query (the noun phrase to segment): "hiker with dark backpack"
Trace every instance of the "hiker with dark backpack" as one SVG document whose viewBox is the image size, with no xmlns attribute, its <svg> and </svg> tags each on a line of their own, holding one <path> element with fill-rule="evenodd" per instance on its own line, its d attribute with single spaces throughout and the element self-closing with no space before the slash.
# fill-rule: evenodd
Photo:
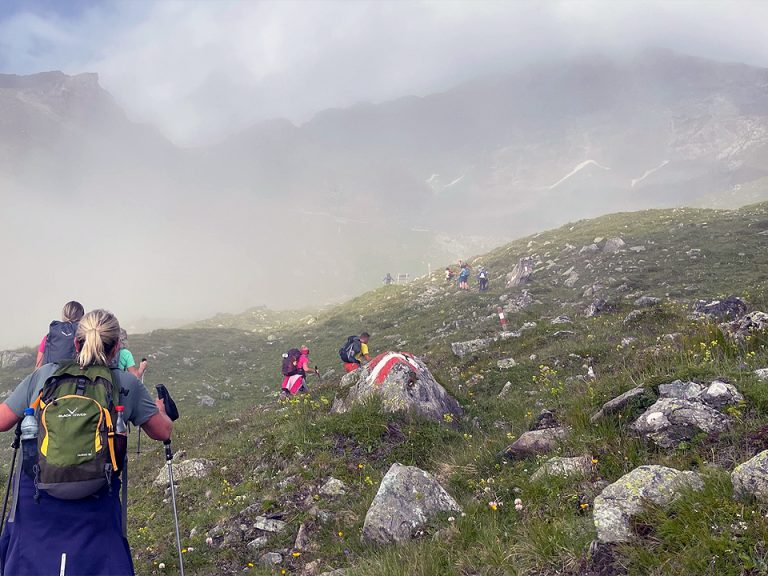
<svg viewBox="0 0 768 576">
<path fill-rule="evenodd" d="M 344 344 L 339 350 L 339 355 L 343 363 L 345 372 L 349 373 L 361 367 L 363 360 L 370 361 L 368 346 L 370 336 L 367 332 L 363 332 L 358 336 L 354 335 L 348 337 Z"/>
<path fill-rule="evenodd" d="M 62 308 L 62 320 L 51 322 L 48 333 L 43 338 L 39 346 L 36 361 L 36 368 L 48 363 L 63 360 L 74 360 L 75 354 L 74 341 L 78 323 L 84 314 L 83 305 L 76 301 L 70 301 Z"/>
<path fill-rule="evenodd" d="M 282 387 L 282 392 L 284 396 L 290 396 L 302 391 L 304 384 L 304 375 L 302 371 L 297 365 L 301 356 L 301 351 L 297 348 L 292 348 L 282 355 L 282 372 L 283 376 Z"/>
<path fill-rule="evenodd" d="M 0 569 L 4 575 L 33 574 L 77 574 L 134 576 L 129 545 L 125 537 L 120 498 L 120 471 L 128 462 L 118 449 L 120 423 L 129 422 L 141 427 L 150 438 L 162 441 L 170 440 L 172 423 L 166 414 L 164 400 L 153 401 L 143 384 L 131 374 L 108 368 L 119 351 L 119 322 L 106 310 L 95 310 L 85 315 L 80 322 L 75 337 L 77 360 L 46 364 L 25 378 L 0 407 L 0 431 L 8 430 L 24 419 L 25 425 L 30 418 L 34 435 L 23 448 L 24 457 L 14 479 L 14 501 L 0 541 Z"/>
</svg>

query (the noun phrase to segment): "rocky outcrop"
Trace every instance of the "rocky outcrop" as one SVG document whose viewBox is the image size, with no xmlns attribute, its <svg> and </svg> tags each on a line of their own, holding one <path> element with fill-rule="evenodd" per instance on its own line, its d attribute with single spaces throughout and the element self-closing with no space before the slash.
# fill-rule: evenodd
<svg viewBox="0 0 768 576">
<path fill-rule="evenodd" d="M 530 282 L 533 273 L 534 263 L 534 259 L 531 257 L 522 257 L 518 262 L 510 273 L 507 274 L 506 283 L 506 287 L 515 287 Z"/>
<path fill-rule="evenodd" d="M 707 316 L 720 321 L 729 320 L 735 320 L 742 317 L 747 311 L 747 306 L 742 300 L 734 296 L 730 296 L 722 300 L 705 301 L 701 300 L 696 303 L 694 307 L 694 313 L 704 316 Z"/>
<path fill-rule="evenodd" d="M 548 460 L 531 476 L 531 481 L 538 481 L 550 477 L 571 478 L 586 477 L 590 475 L 593 469 L 592 456 L 587 455 L 571 458 L 555 457 Z"/>
<path fill-rule="evenodd" d="M 35 364 L 35 357 L 30 353 L 23 353 L 11 351 L 0 351 L 0 368 L 32 368 Z"/>
<path fill-rule="evenodd" d="M 556 448 L 567 437 L 569 433 L 568 429 L 561 427 L 555 427 L 529 431 L 525 432 L 516 440 L 504 450 L 504 455 L 508 458 L 514 460 L 523 459 L 532 456 L 549 453 Z"/>
<path fill-rule="evenodd" d="M 344 482 L 338 479 L 331 477 L 323 485 L 319 490 L 319 493 L 324 496 L 332 497 L 336 497 L 345 495 L 347 491 L 347 487 Z"/>
<path fill-rule="evenodd" d="M 589 318 L 597 315 L 605 309 L 607 305 L 607 300 L 600 298 L 595 298 L 589 306 L 585 310 L 584 315 Z"/>
<path fill-rule="evenodd" d="M 390 468 L 382 480 L 377 493 L 365 517 L 362 534 L 363 539 L 382 544 L 407 541 L 434 516 L 441 512 L 461 512 L 461 507 L 430 474 L 418 468 L 395 463 Z"/>
<path fill-rule="evenodd" d="M 622 238 L 618 237 L 614 237 L 616 238 L 611 238 L 606 241 L 602 249 L 604 253 L 613 254 L 621 251 L 625 249 L 626 244 Z"/>
<path fill-rule="evenodd" d="M 494 340 L 491 338 L 482 338 L 468 341 L 452 343 L 451 348 L 454 355 L 461 358 L 465 356 L 488 348 Z"/>
<path fill-rule="evenodd" d="M 722 331 L 738 341 L 742 341 L 752 334 L 768 330 L 768 314 L 758 311 L 746 315 L 732 322 L 725 323 L 720 325 Z"/>
<path fill-rule="evenodd" d="M 683 472 L 663 466 L 650 465 L 637 468 L 607 487 L 594 499 L 594 520 L 598 540 L 603 543 L 616 542 L 628 542 L 634 539 L 635 535 L 632 529 L 632 518 L 642 512 L 647 502 L 665 508 L 678 497 L 684 488 L 699 490 L 703 488 L 703 481 L 696 472 Z"/>
<path fill-rule="evenodd" d="M 747 498 L 752 497 L 763 504 L 768 503 L 768 449 L 758 454 L 751 459 L 741 464 L 735 468 L 731 475 L 731 481 L 733 486 L 734 496 L 738 498 Z"/>
<path fill-rule="evenodd" d="M 661 299 L 656 297 L 646 296 L 641 296 L 634 301 L 634 305 L 638 307 L 647 307 L 654 306 L 660 303 Z"/>
<path fill-rule="evenodd" d="M 497 361 L 497 368 L 504 370 L 510 369 L 518 365 L 513 358 L 506 358 Z"/>
<path fill-rule="evenodd" d="M 340 391 L 332 405 L 332 412 L 342 413 L 372 397 L 380 398 L 384 410 L 391 412 L 412 410 L 430 419 L 437 421 L 452 421 L 462 415 L 462 410 L 456 400 L 436 381 L 427 367 L 421 360 L 407 353 L 389 352 L 379 355 L 363 367 L 348 375 L 348 379 L 342 380 L 342 385 L 347 385 L 346 389 Z"/>
<path fill-rule="evenodd" d="M 622 412 L 633 404 L 641 404 L 644 400 L 650 404 L 653 402 L 653 397 L 643 386 L 638 386 L 603 404 L 600 410 L 591 416 L 590 421 L 594 424 L 604 417 L 611 414 Z"/>
<path fill-rule="evenodd" d="M 199 458 L 195 459 L 184 460 L 173 465 L 174 482 L 178 483 L 183 480 L 189 478 L 202 478 L 207 477 L 213 467 L 213 462 L 206 459 Z M 154 481 L 153 484 L 158 487 L 164 487 L 170 485 L 169 476 L 167 467 L 163 467 Z"/>
<path fill-rule="evenodd" d="M 674 398 L 661 398 L 654 404 L 630 426 L 633 431 L 663 448 L 675 448 L 680 442 L 691 440 L 697 433 L 717 434 L 723 432 L 729 424 L 729 418 L 717 410 L 700 402 Z"/>
<path fill-rule="evenodd" d="M 528 307 L 534 303 L 534 298 L 527 289 L 523 289 L 519 295 L 509 298 L 503 308 L 506 313 L 517 313 Z"/>
</svg>

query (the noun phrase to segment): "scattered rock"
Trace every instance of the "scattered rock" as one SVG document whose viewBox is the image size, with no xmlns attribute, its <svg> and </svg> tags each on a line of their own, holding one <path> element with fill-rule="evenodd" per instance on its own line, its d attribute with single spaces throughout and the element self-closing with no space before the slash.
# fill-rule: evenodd
<svg viewBox="0 0 768 576">
<path fill-rule="evenodd" d="M 451 348 L 454 355 L 461 358 L 469 354 L 477 352 L 488 348 L 493 341 L 493 338 L 482 338 L 473 340 L 461 342 L 451 343 Z"/>
<path fill-rule="evenodd" d="M 735 320 L 743 316 L 747 311 L 747 306 L 742 300 L 734 296 L 730 296 L 722 300 L 706 301 L 699 300 L 694 307 L 694 312 L 700 315 L 711 317 L 718 320 Z"/>
<path fill-rule="evenodd" d="M 636 245 L 638 246 L 633 246 L 628 249 L 634 253 L 638 253 L 646 251 L 646 247 L 642 245 Z"/>
<path fill-rule="evenodd" d="M 762 368 L 754 371 L 754 372 L 758 379 L 763 380 L 768 380 L 768 368 Z"/>
<path fill-rule="evenodd" d="M 744 402 L 744 398 L 732 384 L 718 380 L 715 380 L 705 389 L 701 392 L 698 398 L 707 405 L 718 410 L 722 410 L 723 408 Z"/>
<path fill-rule="evenodd" d="M 565 315 L 561 315 L 557 317 L 553 319 L 552 319 L 550 323 L 554 325 L 565 324 L 572 324 L 572 322 L 568 316 Z"/>
<path fill-rule="evenodd" d="M 641 296 L 634 301 L 634 305 L 640 307 L 647 307 L 654 306 L 660 303 L 661 299 L 656 297 L 646 296 Z"/>
<path fill-rule="evenodd" d="M 560 338 L 567 337 L 571 336 L 575 334 L 575 332 L 568 330 L 559 330 L 551 335 L 555 338 Z"/>
<path fill-rule="evenodd" d="M 518 262 L 510 273 L 507 274 L 506 283 L 506 287 L 515 287 L 530 281 L 533 274 L 534 260 L 532 257 L 522 257 Z"/>
<path fill-rule="evenodd" d="M 579 278 L 580 277 L 578 273 L 574 271 L 572 271 L 569 275 L 563 282 L 563 283 L 566 287 L 573 288 L 576 284 L 578 282 Z"/>
<path fill-rule="evenodd" d="M 513 358 L 505 358 L 507 359 L 497 360 L 497 367 L 502 370 L 514 368 L 517 364 Z"/>
<path fill-rule="evenodd" d="M 728 334 L 733 338 L 739 341 L 743 340 L 748 336 L 756 332 L 768 330 L 768 314 L 757 311 L 744 316 L 733 322 L 721 324 L 720 327 L 723 332 Z"/>
<path fill-rule="evenodd" d="M 616 253 L 622 250 L 626 247 L 626 243 L 619 237 L 611 238 L 606 241 L 603 247 L 603 252 L 608 253 Z"/>
<path fill-rule="evenodd" d="M 588 477 L 593 471 L 592 456 L 588 455 L 570 458 L 554 457 L 545 462 L 531 477 L 531 481 L 536 481 L 553 476 L 564 478 L 579 477 Z"/>
<path fill-rule="evenodd" d="M 271 566 L 278 565 L 282 563 L 283 559 L 282 555 L 276 552 L 268 552 L 261 556 L 259 560 L 259 564 L 266 566 Z"/>
<path fill-rule="evenodd" d="M 555 412 L 544 408 L 534 420 L 529 430 L 541 430 L 561 427 L 556 417 Z"/>
<path fill-rule="evenodd" d="M 692 400 L 698 397 L 704 389 L 704 386 L 695 382 L 684 382 L 680 380 L 674 380 L 676 381 L 659 385 L 659 394 L 661 398 L 670 398 Z"/>
<path fill-rule="evenodd" d="M 633 310 L 624 318 L 623 323 L 625 326 L 630 325 L 637 322 L 642 319 L 646 315 L 644 310 L 637 309 Z"/>
<path fill-rule="evenodd" d="M 624 348 L 631 346 L 637 343 L 638 342 L 638 338 L 634 337 L 623 337 L 621 341 L 621 346 Z"/>
<path fill-rule="evenodd" d="M 327 480 L 319 490 L 320 494 L 325 496 L 334 497 L 345 495 L 347 490 L 347 487 L 344 482 L 338 479 L 332 477 Z"/>
<path fill-rule="evenodd" d="M 731 474 L 731 479 L 733 486 L 734 496 L 738 498 L 753 497 L 763 504 L 768 503 L 768 449 L 758 454 L 751 459 L 737 466 Z"/>
<path fill-rule="evenodd" d="M 673 448 L 681 442 L 690 440 L 698 433 L 717 434 L 725 430 L 729 423 L 729 418 L 718 411 L 702 403 L 678 398 L 661 398 L 653 405 L 630 426 L 635 432 L 663 448 Z"/>
<path fill-rule="evenodd" d="M 202 406 L 209 407 L 213 407 L 216 403 L 215 399 L 210 396 L 206 395 L 203 395 L 199 396 L 199 405 Z"/>
<path fill-rule="evenodd" d="M 287 523 L 278 519 L 268 518 L 264 516 L 258 516 L 254 522 L 254 527 L 261 531 L 275 533 L 282 532 L 287 527 Z"/>
<path fill-rule="evenodd" d="M 623 411 L 634 403 L 641 404 L 643 399 L 651 399 L 652 397 L 643 386 L 638 386 L 603 404 L 600 410 L 589 419 L 593 424 L 597 422 L 602 418 L 608 415 Z"/>
<path fill-rule="evenodd" d="M 683 472 L 662 466 L 647 465 L 638 467 L 604 489 L 594 500 L 594 521 L 599 542 L 628 542 L 634 539 L 635 535 L 632 529 L 632 518 L 642 512 L 646 503 L 651 503 L 657 506 L 666 507 L 678 497 L 684 488 L 699 490 L 703 488 L 703 481 L 697 473 L 687 471 Z"/>
<path fill-rule="evenodd" d="M 545 454 L 555 449 L 559 444 L 563 440 L 569 435 L 568 429 L 561 427 L 537 430 L 529 431 L 524 433 L 514 442 L 505 449 L 504 454 L 507 458 L 514 460 L 527 458 L 527 457 L 541 454 Z"/>
<path fill-rule="evenodd" d="M 586 245 L 582 247 L 579 251 L 579 255 L 598 252 L 600 250 L 598 245 L 593 243 L 593 244 Z"/>
<path fill-rule="evenodd" d="M 594 317 L 606 308 L 607 302 L 605 299 L 600 298 L 596 298 L 587 308 L 583 314 L 587 317 Z"/>
<path fill-rule="evenodd" d="M 504 306 L 504 311 L 508 313 L 517 313 L 528 307 L 534 303 L 534 299 L 527 289 L 524 289 L 520 294 L 513 298 L 510 298 Z"/>
<path fill-rule="evenodd" d="M 34 366 L 35 362 L 35 357 L 30 353 L 22 353 L 11 351 L 0 351 L 0 368 L 29 368 Z"/>
<path fill-rule="evenodd" d="M 294 549 L 298 551 L 305 551 L 310 548 L 310 544 L 308 530 L 306 524 L 302 523 L 300 526 L 296 536 L 294 545 Z"/>
<path fill-rule="evenodd" d="M 439 422 L 446 421 L 446 414 L 458 419 L 463 413 L 457 401 L 436 381 L 425 364 L 419 359 L 409 354 L 392 352 L 379 355 L 363 367 L 349 374 L 352 383 L 345 399 L 338 395 L 332 404 L 332 412 L 339 413 L 346 412 L 354 405 L 360 404 L 370 397 L 377 396 L 381 399 L 383 409 L 390 412 L 414 410 L 421 415 Z"/>
<path fill-rule="evenodd" d="M 456 502 L 430 474 L 418 468 L 394 463 L 382 480 L 377 493 L 365 517 L 362 534 L 363 539 L 382 544 L 407 541 L 435 515 L 440 512 L 461 512 L 461 508 Z"/>
<path fill-rule="evenodd" d="M 264 548 L 268 543 L 268 538 L 265 536 L 260 536 L 248 542 L 247 546 L 252 550 L 258 550 Z"/>
<path fill-rule="evenodd" d="M 202 478 L 207 477 L 213 467 L 213 463 L 209 460 L 200 458 L 187 460 L 182 461 L 174 465 L 174 482 L 178 483 L 183 480 L 189 478 Z M 169 477 L 167 467 L 163 467 L 154 481 L 153 484 L 158 487 L 164 487 L 169 485 Z"/>
<path fill-rule="evenodd" d="M 507 381 L 502 389 L 498 395 L 498 398 L 503 398 L 505 397 L 511 392 L 512 388 L 512 383 L 509 381 Z"/>
</svg>

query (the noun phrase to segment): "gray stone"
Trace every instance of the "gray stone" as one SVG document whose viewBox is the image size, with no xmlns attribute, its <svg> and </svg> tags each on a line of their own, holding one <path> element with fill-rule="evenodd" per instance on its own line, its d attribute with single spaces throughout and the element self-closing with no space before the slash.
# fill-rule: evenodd
<svg viewBox="0 0 768 576">
<path fill-rule="evenodd" d="M 513 358 L 507 358 L 503 359 L 497 361 L 497 367 L 502 370 L 514 368 L 517 364 Z"/>
<path fill-rule="evenodd" d="M 768 368 L 762 368 L 754 371 L 755 374 L 759 380 L 768 380 Z"/>
<path fill-rule="evenodd" d="M 265 536 L 260 536 L 250 541 L 247 545 L 249 549 L 254 550 L 258 550 L 264 548 L 268 543 L 268 538 Z"/>
<path fill-rule="evenodd" d="M 761 503 L 768 503 L 768 449 L 758 454 L 751 459 L 741 464 L 735 468 L 731 475 L 731 479 L 735 497 L 739 498 L 754 497 Z"/>
<path fill-rule="evenodd" d="M 698 399 L 709 406 L 718 410 L 744 402 L 744 398 L 732 384 L 723 381 L 715 380 L 704 390 L 699 394 Z"/>
<path fill-rule="evenodd" d="M 199 397 L 199 405 L 202 406 L 209 407 L 213 407 L 215 404 L 215 399 L 207 395 L 203 395 Z"/>
<path fill-rule="evenodd" d="M 626 326 L 634 323 L 641 319 L 645 316 L 645 311 L 637 309 L 630 311 L 624 319 L 622 323 Z"/>
<path fill-rule="evenodd" d="M 732 322 L 725 323 L 720 325 L 722 331 L 738 341 L 742 341 L 755 332 L 762 332 L 768 330 L 768 314 L 758 311 L 746 315 Z"/>
<path fill-rule="evenodd" d="M 704 482 L 697 473 L 687 471 L 683 472 L 663 466 L 647 465 L 635 469 L 608 486 L 594 499 L 594 522 L 597 532 L 597 537 L 600 542 L 629 542 L 635 538 L 632 528 L 632 518 L 643 512 L 647 503 L 662 507 L 666 507 L 678 497 L 683 489 L 701 490 Z"/>
<path fill-rule="evenodd" d="M 276 519 L 268 518 L 264 516 L 258 516 L 254 522 L 254 527 L 261 531 L 275 533 L 282 532 L 287 526 L 286 522 Z"/>
<path fill-rule="evenodd" d="M 213 463 L 209 460 L 200 458 L 196 459 L 185 460 L 174 464 L 173 470 L 175 484 L 183 480 L 189 478 L 206 478 L 213 468 Z M 162 468 L 153 483 L 157 487 L 164 487 L 169 485 L 169 478 L 167 466 Z"/>
<path fill-rule="evenodd" d="M 632 430 L 663 448 L 672 448 L 677 446 L 680 442 L 689 440 L 698 433 L 717 434 L 725 430 L 729 423 L 729 418 L 718 411 L 702 403 L 676 398 L 661 398 L 653 405 L 631 425 Z"/>
<path fill-rule="evenodd" d="M 377 493 L 365 517 L 362 534 L 363 539 L 382 544 L 408 541 L 416 531 L 423 527 L 432 517 L 441 512 L 461 512 L 461 507 L 430 474 L 418 468 L 394 463 L 382 480 Z"/>
<path fill-rule="evenodd" d="M 616 238 L 611 238 L 606 241 L 603 247 L 603 252 L 608 253 L 617 253 L 625 248 L 626 244 L 620 237 L 614 237 Z"/>
<path fill-rule="evenodd" d="M 341 383 L 342 388 L 332 404 L 332 412 L 341 413 L 348 411 L 352 406 L 362 404 L 370 397 L 379 397 L 384 410 L 388 412 L 408 411 L 412 410 L 434 421 L 444 422 L 447 414 L 457 419 L 464 413 L 458 403 L 434 378 L 427 367 L 420 359 L 408 354 L 389 352 L 381 356 L 377 364 L 370 363 L 348 375 Z"/>
<path fill-rule="evenodd" d="M 600 410 L 590 418 L 591 423 L 595 423 L 605 416 L 622 411 L 634 401 L 641 398 L 646 395 L 646 391 L 644 387 L 638 386 L 603 404 Z"/>
<path fill-rule="evenodd" d="M 656 297 L 646 296 L 641 296 L 634 301 L 634 305 L 640 307 L 645 307 L 654 306 L 660 303 L 661 299 Z"/>
<path fill-rule="evenodd" d="M 259 560 L 259 564 L 266 566 L 271 566 L 278 565 L 282 563 L 283 559 L 282 555 L 276 552 L 268 552 L 261 556 Z"/>
<path fill-rule="evenodd" d="M 598 252 L 599 251 L 599 247 L 598 245 L 593 243 L 593 244 L 586 245 L 582 247 L 579 251 L 580 255 Z"/>
<path fill-rule="evenodd" d="M 319 494 L 326 496 L 335 497 L 345 495 L 347 490 L 347 487 L 344 482 L 338 479 L 331 477 L 324 484 L 319 490 Z"/>
<path fill-rule="evenodd" d="M 298 551 L 307 551 L 310 547 L 310 543 L 308 531 L 306 524 L 302 523 L 299 528 L 294 544 L 294 549 Z"/>
<path fill-rule="evenodd" d="M 548 460 L 531 476 L 531 481 L 538 481 L 548 477 L 575 478 L 589 476 L 593 471 L 592 456 L 588 455 L 570 458 L 555 457 Z"/>
<path fill-rule="evenodd" d="M 518 295 L 509 299 L 503 308 L 506 313 L 517 313 L 528 307 L 534 303 L 534 298 L 526 288 Z"/>
<path fill-rule="evenodd" d="M 564 315 L 560 315 L 553 319 L 552 319 L 550 323 L 554 325 L 567 324 L 572 324 L 572 322 L 568 316 Z"/>
<path fill-rule="evenodd" d="M 518 262 L 510 273 L 507 274 L 506 283 L 506 287 L 515 287 L 530 281 L 533 274 L 534 261 L 532 257 L 522 257 Z"/>
<path fill-rule="evenodd" d="M 638 342 L 638 338 L 634 337 L 623 337 L 621 341 L 621 346 L 625 348 L 626 347 L 631 346 L 637 343 Z"/>
<path fill-rule="evenodd" d="M 505 397 L 511 392 L 512 388 L 512 383 L 508 381 L 507 381 L 502 389 L 498 395 L 498 398 L 503 398 Z"/>
<path fill-rule="evenodd" d="M 600 298 L 596 298 L 587 308 L 583 314 L 587 317 L 594 317 L 606 308 L 607 302 L 605 299 Z"/>
<path fill-rule="evenodd" d="M 562 338 L 571 336 L 575 334 L 575 332 L 568 330 L 559 330 L 554 333 L 551 335 L 555 338 Z"/>
<path fill-rule="evenodd" d="M 572 271 L 569 275 L 563 282 L 563 283 L 566 287 L 573 288 L 576 284 L 578 282 L 579 278 L 580 277 L 578 273 L 574 271 Z"/>
<path fill-rule="evenodd" d="M 722 300 L 704 301 L 698 301 L 694 307 L 694 312 L 697 314 L 710 317 L 721 321 L 728 320 L 735 320 L 742 317 L 747 311 L 747 306 L 742 300 L 734 296 L 730 296 Z"/>
<path fill-rule="evenodd" d="M 488 348 L 493 341 L 493 338 L 482 338 L 473 340 L 461 342 L 451 343 L 451 348 L 454 355 L 461 358 L 469 354 L 477 352 Z"/>
<path fill-rule="evenodd" d="M 568 436 L 569 432 L 566 428 L 560 427 L 528 431 L 524 433 L 510 445 L 505 449 L 504 454 L 506 457 L 514 460 L 521 459 L 536 455 L 545 454 L 553 450 Z"/>
<path fill-rule="evenodd" d="M 704 386 L 695 382 L 684 382 L 680 380 L 675 380 L 673 382 L 659 385 L 659 394 L 661 398 L 672 398 L 692 400 L 698 397 L 704 389 Z"/>
</svg>

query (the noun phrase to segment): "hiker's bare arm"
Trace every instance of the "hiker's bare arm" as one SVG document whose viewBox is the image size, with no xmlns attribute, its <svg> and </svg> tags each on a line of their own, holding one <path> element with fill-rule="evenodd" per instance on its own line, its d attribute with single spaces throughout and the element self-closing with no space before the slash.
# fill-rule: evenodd
<svg viewBox="0 0 768 576">
<path fill-rule="evenodd" d="M 35 368 L 37 368 L 41 367 L 43 363 L 43 359 L 44 355 L 43 352 L 38 351 L 37 354 Z"/>
<path fill-rule="evenodd" d="M 146 359 L 140 363 L 137 369 L 135 365 L 128 368 L 127 367 L 127 371 L 135 376 L 139 379 L 141 379 L 146 368 L 147 364 Z"/>
<path fill-rule="evenodd" d="M 0 431 L 6 431 L 12 428 L 18 423 L 20 419 L 10 408 L 5 402 L 0 405 Z"/>
<path fill-rule="evenodd" d="M 170 440 L 172 428 L 172 422 L 165 412 L 165 408 L 162 400 L 157 399 L 156 404 L 159 411 L 151 417 L 142 425 L 142 429 L 146 432 L 149 437 L 155 440 L 161 441 Z"/>
</svg>

